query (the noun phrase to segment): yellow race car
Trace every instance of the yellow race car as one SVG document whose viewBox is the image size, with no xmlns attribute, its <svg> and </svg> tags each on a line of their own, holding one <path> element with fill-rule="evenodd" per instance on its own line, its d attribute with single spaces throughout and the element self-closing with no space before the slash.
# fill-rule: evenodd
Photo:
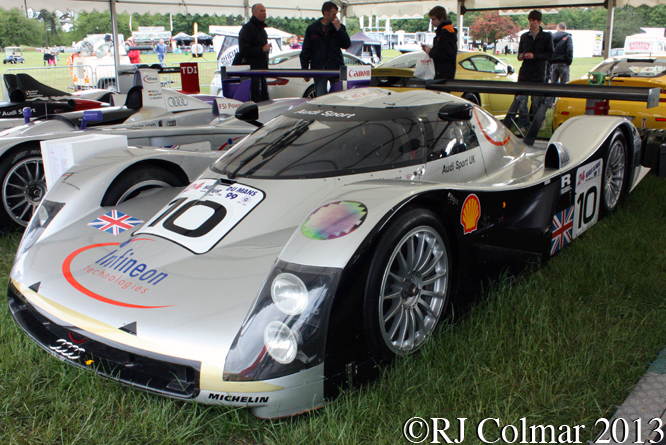
<svg viewBox="0 0 666 445">
<path fill-rule="evenodd" d="M 513 67 L 495 56 L 484 52 L 470 51 L 459 51 L 457 57 L 458 64 L 455 80 L 490 80 L 516 82 L 518 77 Z M 422 51 L 413 51 L 394 58 L 372 69 L 372 77 L 378 79 L 377 86 L 390 85 L 395 88 L 395 79 L 401 77 L 406 80 L 406 76 L 413 76 L 414 70 L 418 60 L 426 54 Z M 480 106 L 490 113 L 496 116 L 505 115 L 508 111 L 514 99 L 514 95 L 503 95 L 480 93 L 457 93 L 452 93 Z"/>
<path fill-rule="evenodd" d="M 666 54 L 633 54 L 628 56 L 613 57 L 605 60 L 597 66 L 585 77 L 569 82 L 569 84 L 601 84 L 615 86 L 646 87 L 657 87 L 661 89 L 660 102 L 658 107 L 648 109 L 646 103 L 622 101 L 609 101 L 608 115 L 625 116 L 638 128 L 645 128 L 666 129 L 666 75 Z M 552 121 L 554 130 L 566 120 L 574 116 L 585 114 L 586 103 L 585 99 L 559 98 L 554 108 Z"/>
</svg>

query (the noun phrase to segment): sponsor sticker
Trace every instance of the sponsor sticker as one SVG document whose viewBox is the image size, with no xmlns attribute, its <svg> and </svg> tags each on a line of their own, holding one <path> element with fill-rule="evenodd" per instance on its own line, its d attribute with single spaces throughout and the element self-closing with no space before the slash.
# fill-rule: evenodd
<svg viewBox="0 0 666 445">
<path fill-rule="evenodd" d="M 550 252 L 551 256 L 569 244 L 573 239 L 573 229 L 574 223 L 573 219 L 574 211 L 574 207 L 572 206 L 554 215 L 551 228 L 552 232 L 551 246 L 551 250 Z"/>
<path fill-rule="evenodd" d="M 123 213 L 116 210 L 112 210 L 89 223 L 88 225 L 116 236 L 123 232 L 143 223 L 143 221 Z"/>
<path fill-rule="evenodd" d="M 478 229 L 478 222 L 481 212 L 481 206 L 478 197 L 474 194 L 470 194 L 464 201 L 461 212 L 460 221 L 464 229 L 464 234 L 472 233 Z"/>
<path fill-rule="evenodd" d="M 308 238 L 316 240 L 328 240 L 338 238 L 349 234 L 358 228 L 364 222 L 368 212 L 367 207 L 361 203 L 348 201 L 330 203 L 318 208 L 307 217 L 301 228 L 302 233 Z"/>
<path fill-rule="evenodd" d="M 576 176 L 575 195 L 574 234 L 574 238 L 579 236 L 596 223 L 598 219 L 601 190 L 602 169 L 603 161 L 600 159 L 577 169 Z"/>
<path fill-rule="evenodd" d="M 62 265 L 62 273 L 68 283 L 78 291 L 91 298 L 107 304 L 123 307 L 141 309 L 153 309 L 167 307 L 171 305 L 145 305 L 127 302 L 122 300 L 136 301 L 137 296 L 150 296 L 151 292 L 157 287 L 163 288 L 168 281 L 169 274 L 142 258 L 133 248 L 128 246 L 131 242 L 142 241 L 151 241 L 144 238 L 139 238 L 123 243 L 102 243 L 85 246 L 76 250 L 68 255 Z M 113 294 L 116 298 L 109 298 L 108 294 Z"/>
</svg>

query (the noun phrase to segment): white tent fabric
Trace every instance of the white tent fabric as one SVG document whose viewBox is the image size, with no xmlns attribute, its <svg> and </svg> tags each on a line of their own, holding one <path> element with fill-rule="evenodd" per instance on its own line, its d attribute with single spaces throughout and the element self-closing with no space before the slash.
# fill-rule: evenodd
<svg viewBox="0 0 666 445">
<path fill-rule="evenodd" d="M 143 14 L 147 13 L 200 14 L 235 16 L 239 15 L 249 17 L 252 4 L 261 2 L 263 0 L 221 0 L 217 1 L 213 0 L 115 0 L 115 10 L 118 14 L 125 12 Z M 109 11 L 111 0 L 24 0 L 16 3 L 16 7 L 23 8 L 26 3 L 28 8 L 38 11 L 44 9 L 51 11 L 55 9 L 62 11 L 89 12 L 93 11 L 104 12 Z M 300 17 L 304 18 L 321 16 L 321 3 L 317 2 L 308 3 L 301 0 L 269 0 L 263 2 L 269 12 L 269 16 Z"/>
<path fill-rule="evenodd" d="M 577 7 L 604 6 L 604 0 L 445 0 L 437 1 L 425 0 L 421 1 L 415 0 L 408 1 L 392 0 L 349 0 L 345 2 L 347 16 L 354 16 L 379 14 L 392 18 L 405 15 L 420 14 L 426 15 L 432 7 L 439 5 L 444 7 L 449 11 L 458 11 L 463 4 L 467 11 L 492 10 L 510 10 L 514 12 L 527 12 L 533 9 L 542 9 L 549 10 L 567 7 Z M 644 5 L 653 6 L 660 4 L 666 5 L 666 0 L 615 0 L 615 7 L 622 7 L 627 5 L 636 6 Z"/>
</svg>

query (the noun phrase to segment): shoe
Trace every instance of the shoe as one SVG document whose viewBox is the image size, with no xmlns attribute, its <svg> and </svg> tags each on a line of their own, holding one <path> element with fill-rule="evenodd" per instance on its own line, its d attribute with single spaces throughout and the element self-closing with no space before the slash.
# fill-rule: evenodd
<svg viewBox="0 0 666 445">
<path fill-rule="evenodd" d="M 519 137 L 523 137 L 526 135 L 527 131 L 527 129 L 523 127 L 516 127 L 513 131 L 514 135 L 515 135 Z"/>
</svg>

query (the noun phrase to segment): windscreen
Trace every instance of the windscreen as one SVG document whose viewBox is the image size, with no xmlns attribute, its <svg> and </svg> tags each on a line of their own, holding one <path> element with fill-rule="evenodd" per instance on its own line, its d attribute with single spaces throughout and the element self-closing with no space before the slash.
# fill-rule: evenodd
<svg viewBox="0 0 666 445">
<path fill-rule="evenodd" d="M 312 106 L 287 113 L 277 118 L 242 141 L 233 151 L 219 159 L 212 168 L 216 171 L 233 177 L 278 178 L 286 179 L 337 176 L 397 168 L 424 161 L 426 152 L 423 134 L 423 125 L 410 109 L 369 109 L 365 108 Z"/>
</svg>

